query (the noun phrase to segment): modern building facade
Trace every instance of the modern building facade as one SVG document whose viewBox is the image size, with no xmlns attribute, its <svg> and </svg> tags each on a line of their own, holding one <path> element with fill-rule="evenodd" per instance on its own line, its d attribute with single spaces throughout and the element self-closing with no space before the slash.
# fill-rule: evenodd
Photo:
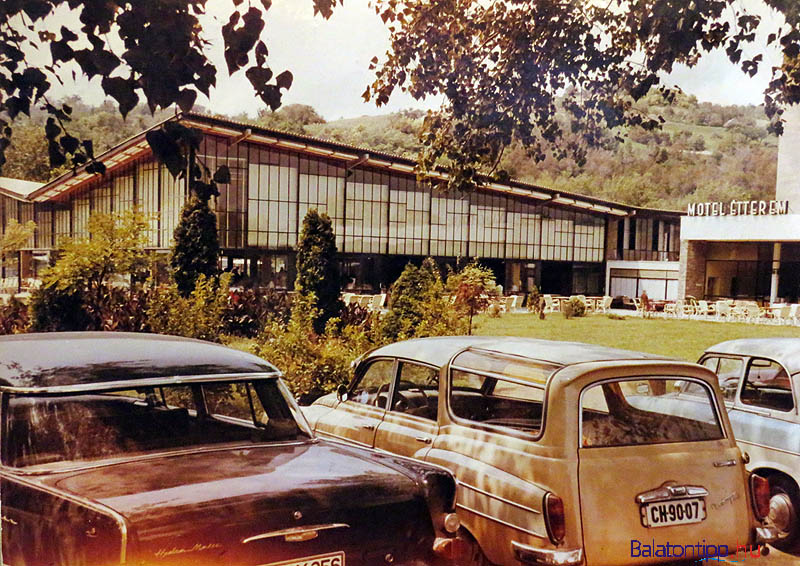
<svg viewBox="0 0 800 566">
<path fill-rule="evenodd" d="M 797 149 L 800 144 L 800 106 L 792 106 L 784 112 L 784 132 L 779 141 L 777 186 L 775 199 L 768 201 L 740 201 L 691 204 L 681 224 L 680 283 L 679 294 L 711 299 L 724 298 L 754 299 L 766 302 L 782 301 L 795 303 L 800 301 L 800 162 L 797 158 Z"/>
<path fill-rule="evenodd" d="M 353 289 L 374 290 L 391 285 L 408 261 L 420 262 L 425 256 L 433 256 L 442 266 L 455 265 L 458 258 L 477 257 L 493 270 L 507 292 L 527 292 L 535 285 L 545 293 L 598 295 L 610 293 L 637 296 L 645 289 L 652 298 L 676 298 L 681 214 L 633 207 L 517 182 L 487 182 L 485 187 L 470 194 L 445 194 L 415 179 L 413 160 L 310 137 L 285 133 L 189 112 L 172 118 L 203 131 L 204 138 L 199 157 L 211 171 L 224 163 L 231 171 L 231 183 L 220 186 L 220 196 L 212 202 L 217 215 L 223 266 L 258 284 L 290 289 L 294 278 L 294 251 L 306 212 L 314 207 L 332 218 L 346 284 Z M 36 234 L 21 252 L 3 262 L 2 275 L 7 283 L 17 277 L 20 287 L 36 277 L 60 238 L 88 236 L 88 219 L 92 213 L 122 211 L 135 206 L 150 215 L 149 246 L 157 255 L 168 252 L 186 194 L 185 182 L 176 180 L 154 159 L 143 132 L 98 157 L 108 166 L 105 176 L 89 174 L 82 167 L 43 185 L 21 187 L 0 181 L 0 218 L 3 230 L 11 218 L 36 221 Z"/>
</svg>

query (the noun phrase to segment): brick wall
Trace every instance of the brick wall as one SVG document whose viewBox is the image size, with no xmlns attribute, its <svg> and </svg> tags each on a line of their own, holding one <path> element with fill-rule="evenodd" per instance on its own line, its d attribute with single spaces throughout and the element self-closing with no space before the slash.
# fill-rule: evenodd
<svg viewBox="0 0 800 566">
<path fill-rule="evenodd" d="M 706 242 L 685 240 L 681 241 L 678 292 L 678 298 L 685 298 L 688 294 L 702 300 L 705 295 L 705 273 L 707 250 L 708 245 Z"/>
</svg>

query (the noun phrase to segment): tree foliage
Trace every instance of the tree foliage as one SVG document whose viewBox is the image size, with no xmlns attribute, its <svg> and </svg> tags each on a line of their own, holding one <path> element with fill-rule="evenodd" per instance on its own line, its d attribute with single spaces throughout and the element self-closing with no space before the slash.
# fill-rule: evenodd
<svg viewBox="0 0 800 566">
<path fill-rule="evenodd" d="M 177 284 L 173 282 L 163 287 L 157 287 L 152 290 L 147 307 L 149 325 L 152 332 L 200 339 L 210 341 L 218 341 L 226 323 L 226 316 L 229 310 L 229 292 L 230 274 L 223 274 L 220 278 L 206 276 L 202 274 L 197 277 L 195 285 L 187 297 L 179 291 Z"/>
<path fill-rule="evenodd" d="M 152 112 L 176 105 L 184 111 L 191 109 L 200 93 L 207 96 L 217 80 L 217 70 L 210 58 L 210 49 L 216 39 L 203 29 L 200 18 L 206 11 L 207 0 L 138 1 L 50 0 L 6 0 L 0 4 L 0 115 L 0 167 L 5 163 L 5 153 L 13 134 L 11 123 L 18 115 L 29 115 L 37 105 L 49 113 L 44 128 L 51 167 L 88 165 L 90 172 L 105 172 L 103 165 L 94 161 L 94 149 L 91 139 L 80 140 L 67 131 L 73 108 L 67 103 L 55 104 L 48 97 L 54 83 L 63 81 L 70 71 L 77 69 L 90 79 L 98 78 L 104 92 L 116 101 L 120 113 L 125 117 L 142 99 Z M 246 2 L 234 0 L 231 12 L 221 32 L 227 74 L 243 72 L 258 97 L 273 110 L 280 106 L 282 93 L 292 85 L 293 76 L 288 70 L 275 74 L 268 64 L 268 47 L 261 37 L 265 26 L 264 13 L 271 7 L 272 1 Z M 337 0 L 311 0 L 316 12 L 328 19 Z M 37 65 L 35 55 L 49 57 L 49 62 Z M 71 17 L 55 19 L 68 9 Z"/>
<path fill-rule="evenodd" d="M 128 276 L 144 269 L 147 265 L 145 246 L 147 242 L 146 232 L 148 225 L 148 217 L 136 209 L 112 214 L 96 213 L 89 217 L 87 237 L 68 238 L 60 241 L 56 254 L 57 259 L 54 265 L 46 270 L 42 276 L 43 286 L 53 286 L 62 291 L 77 290 L 86 294 L 88 301 L 95 301 L 98 305 L 102 298 L 103 290 L 109 286 L 115 276 Z"/>
<path fill-rule="evenodd" d="M 558 157 L 574 156 L 579 165 L 586 160 L 586 148 L 602 144 L 604 130 L 621 126 L 659 127 L 659 119 L 638 112 L 633 104 L 657 86 L 668 101 L 675 93 L 662 85 L 662 76 L 679 63 L 694 66 L 704 53 L 723 48 L 731 61 L 752 77 L 758 70 L 764 54 L 743 58 L 744 50 L 754 44 L 762 20 L 736 0 L 711 0 L 700 2 L 676 2 L 672 0 L 616 0 L 593 3 L 559 0 L 442 0 L 375 0 L 374 6 L 389 27 L 391 47 L 383 63 L 373 58 L 376 79 L 363 96 L 383 105 L 397 88 L 419 99 L 429 96 L 443 96 L 443 106 L 426 117 L 421 136 L 424 147 L 419 156 L 419 175 L 427 176 L 438 166 L 446 166 L 452 174 L 447 188 L 467 191 L 480 183 L 481 172 L 504 178 L 500 163 L 504 150 L 517 140 L 534 160 L 541 161 L 551 151 Z M 784 17 L 788 25 L 769 34 L 767 41 L 782 50 L 785 62 L 775 70 L 764 97 L 772 129 L 781 132 L 780 105 L 800 100 L 800 11 L 796 2 L 762 0 Z M 560 111 L 567 117 L 561 121 L 553 119 Z"/>
<path fill-rule="evenodd" d="M 332 318 L 338 316 L 344 306 L 340 299 L 341 289 L 341 280 L 337 255 L 336 243 L 331 220 L 327 214 L 319 214 L 316 209 L 311 209 L 305 216 L 297 248 L 297 277 L 294 285 L 299 294 L 306 297 L 312 297 L 312 305 L 316 310 L 314 314 L 314 329 L 318 334 L 322 334 L 328 321 Z"/>
<path fill-rule="evenodd" d="M 473 260 L 460 270 L 449 275 L 447 281 L 447 290 L 454 294 L 454 305 L 463 311 L 468 318 L 468 334 L 472 334 L 474 316 L 487 308 L 493 300 L 498 298 L 497 284 L 492 270 L 486 267 L 481 266 L 477 260 Z"/>
<path fill-rule="evenodd" d="M 324 124 L 326 119 L 320 116 L 312 106 L 303 104 L 291 104 L 282 107 L 276 111 L 269 109 L 259 112 L 256 123 L 265 127 L 298 134 L 303 134 L 307 133 L 305 127 L 313 124 Z"/>
<path fill-rule="evenodd" d="M 0 237 L 0 260 L 7 254 L 18 251 L 25 246 L 28 241 L 33 235 L 37 226 L 33 221 L 29 221 L 21 225 L 17 220 L 13 218 L 9 220 L 5 230 Z"/>
</svg>

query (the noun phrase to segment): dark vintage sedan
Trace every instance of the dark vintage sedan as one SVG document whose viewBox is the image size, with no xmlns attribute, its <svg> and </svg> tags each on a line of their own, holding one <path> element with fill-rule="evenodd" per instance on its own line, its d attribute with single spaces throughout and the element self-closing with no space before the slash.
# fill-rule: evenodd
<svg viewBox="0 0 800 566">
<path fill-rule="evenodd" d="M 451 475 L 440 467 L 315 439 L 276 368 L 258 357 L 210 343 L 163 336 L 116 333 L 54 333 L 0 338 L 0 474 L 2 502 L 2 563 L 10 566 L 209 565 L 342 566 L 433 563 L 460 547 L 447 533 L 458 530 L 458 517 L 453 514 L 456 484 Z"/>
</svg>

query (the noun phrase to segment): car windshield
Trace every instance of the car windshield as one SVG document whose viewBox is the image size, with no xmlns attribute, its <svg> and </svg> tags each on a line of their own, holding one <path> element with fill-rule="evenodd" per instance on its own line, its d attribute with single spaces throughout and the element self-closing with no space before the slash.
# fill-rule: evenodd
<svg viewBox="0 0 800 566">
<path fill-rule="evenodd" d="M 583 447 L 627 446 L 679 442 L 694 442 L 720 439 L 724 437 L 715 406 L 713 394 L 707 384 L 699 381 L 692 381 L 698 392 L 697 398 L 690 400 L 678 395 L 684 380 L 666 377 L 646 377 L 648 378 L 614 380 L 591 386 L 584 390 L 581 397 L 582 417 L 581 435 Z"/>
<path fill-rule="evenodd" d="M 167 385 L 64 395 L 9 395 L 3 409 L 5 440 L 3 462 L 15 468 L 91 461 L 137 454 L 233 443 L 265 443 L 305 439 L 311 436 L 308 426 L 282 382 L 276 378 L 242 382 L 226 382 L 185 385 Z"/>
</svg>

